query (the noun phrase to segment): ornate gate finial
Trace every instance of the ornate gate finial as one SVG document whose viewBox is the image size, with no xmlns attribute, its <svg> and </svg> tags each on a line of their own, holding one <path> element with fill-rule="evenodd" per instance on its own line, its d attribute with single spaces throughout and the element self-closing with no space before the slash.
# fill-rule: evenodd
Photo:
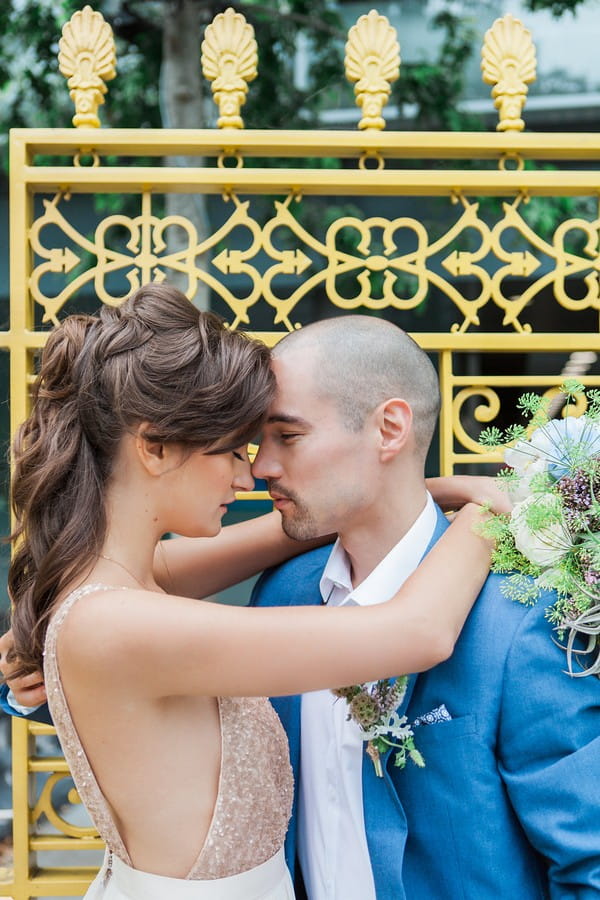
<svg viewBox="0 0 600 900">
<path fill-rule="evenodd" d="M 94 12 L 90 6 L 86 5 L 83 10 L 75 12 L 69 21 L 64 25 L 59 43 L 59 54 L 58 58 L 60 72 L 68 79 L 67 84 L 70 90 L 70 96 L 75 105 L 76 113 L 72 120 L 74 127 L 100 127 L 100 122 L 97 112 L 99 105 L 104 103 L 104 95 L 107 90 L 105 82 L 114 78 L 116 74 L 116 50 L 112 29 L 99 12 Z"/>
<path fill-rule="evenodd" d="M 245 102 L 248 89 L 247 82 L 253 81 L 257 74 L 258 56 L 254 30 L 242 14 L 236 12 L 229 7 L 225 12 L 217 15 L 213 21 L 206 29 L 205 38 L 202 44 L 202 70 L 205 77 L 212 82 L 213 98 L 219 109 L 220 116 L 217 123 L 219 128 L 230 127 L 243 129 L 243 121 L 240 115 L 240 109 Z"/>
<path fill-rule="evenodd" d="M 486 33 L 482 50 L 482 78 L 485 83 L 494 85 L 492 92 L 495 107 L 499 112 L 500 120 L 496 128 L 500 131 L 522 131 L 525 123 L 521 117 L 528 90 L 527 86 L 536 79 L 536 54 L 530 31 L 518 20 L 507 14 L 501 19 L 497 19 Z"/>
<path fill-rule="evenodd" d="M 360 17 L 355 25 L 350 29 L 346 46 L 345 68 L 347 80 L 355 84 L 354 90 L 357 104 L 363 110 L 363 116 L 359 123 L 359 129 L 382 130 L 385 126 L 385 121 L 381 114 L 383 107 L 387 102 L 391 91 L 390 84 L 399 77 L 400 65 L 400 49 L 395 30 L 390 24 L 387 18 L 373 9 L 368 14 Z"/>
</svg>

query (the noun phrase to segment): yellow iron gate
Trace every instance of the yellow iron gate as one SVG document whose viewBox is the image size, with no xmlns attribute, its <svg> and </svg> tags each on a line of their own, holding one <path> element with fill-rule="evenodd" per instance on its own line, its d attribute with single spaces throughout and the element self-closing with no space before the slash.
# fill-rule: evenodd
<svg viewBox="0 0 600 900">
<path fill-rule="evenodd" d="M 528 86 L 535 78 L 535 49 L 529 32 L 509 15 L 493 23 L 482 50 L 482 70 L 500 117 L 496 133 L 386 132 L 383 112 L 401 61 L 395 30 L 375 10 L 360 18 L 348 35 L 345 66 L 363 116 L 356 131 L 254 131 L 243 128 L 242 106 L 258 62 L 253 30 L 234 9 L 219 15 L 206 30 L 201 63 L 220 111 L 216 130 L 120 130 L 100 128 L 97 111 L 116 68 L 111 28 L 87 6 L 63 30 L 59 60 L 77 110 L 72 128 L 15 130 L 11 133 L 10 204 L 11 264 L 9 330 L 0 332 L 0 348 L 10 355 L 11 427 L 24 418 L 36 351 L 43 345 L 49 327 L 73 310 L 86 290 L 103 303 L 118 304 L 138 284 L 179 274 L 192 301 L 201 285 L 208 286 L 215 306 L 233 326 L 246 328 L 270 344 L 314 315 L 358 311 L 394 317 L 396 322 L 425 309 L 428 329 L 410 328 L 414 336 L 438 361 L 443 400 L 439 442 L 440 468 L 445 473 L 496 462 L 497 456 L 477 445 L 478 423 L 492 424 L 512 410 L 515 394 L 528 388 L 554 393 L 564 371 L 576 374 L 587 384 L 600 385 L 592 364 L 599 349 L 600 134 L 524 133 L 523 112 Z M 53 805 L 52 789 L 69 774 L 63 759 L 40 755 L 37 742 L 52 729 L 16 721 L 13 727 L 14 869 L 3 870 L 0 897 L 81 896 L 94 873 L 77 862 L 79 852 L 102 847 L 93 829 L 72 824 Z M 161 196 L 180 192 L 210 195 L 217 224 L 212 232 L 199 234 L 191 221 L 162 212 Z M 91 226 L 82 226 L 73 211 L 76 199 L 100 193 L 127 194 L 136 209 L 102 216 Z M 571 198 L 572 204 L 550 233 L 540 231 L 529 211 L 546 198 Z M 163 165 L 163 157 L 197 157 L 198 165 L 186 168 Z M 44 862 L 60 851 L 72 851 L 72 869 Z M 340 213 L 326 226 L 321 212 L 333 207 Z M 167 237 L 174 228 L 183 238 L 174 250 Z M 130 164 L 139 156 L 153 161 L 144 167 Z M 67 157 L 66 164 L 48 164 L 48 158 Z M 305 214 L 313 202 L 321 215 Z M 36 774 L 47 776 L 41 790 Z"/>
</svg>

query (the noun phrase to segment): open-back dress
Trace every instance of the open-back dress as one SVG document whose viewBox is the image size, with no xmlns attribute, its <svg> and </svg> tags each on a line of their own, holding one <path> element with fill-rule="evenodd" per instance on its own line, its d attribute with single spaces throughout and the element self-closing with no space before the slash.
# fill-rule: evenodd
<svg viewBox="0 0 600 900">
<path fill-rule="evenodd" d="M 72 592 L 59 607 L 49 623 L 45 642 L 44 670 L 49 706 L 61 745 L 79 794 L 107 848 L 104 865 L 85 896 L 86 900 L 250 900 L 293 900 L 294 892 L 283 854 L 283 844 L 291 810 L 293 783 L 286 736 L 275 712 L 266 698 L 218 698 L 221 733 L 221 767 L 217 797 L 209 830 L 190 871 L 185 878 L 172 878 L 135 869 L 114 821 L 109 805 L 95 776 L 73 722 L 60 678 L 57 653 L 57 641 L 60 629 L 74 603 L 89 594 L 104 590 L 115 590 L 115 586 L 88 584 Z"/>
</svg>

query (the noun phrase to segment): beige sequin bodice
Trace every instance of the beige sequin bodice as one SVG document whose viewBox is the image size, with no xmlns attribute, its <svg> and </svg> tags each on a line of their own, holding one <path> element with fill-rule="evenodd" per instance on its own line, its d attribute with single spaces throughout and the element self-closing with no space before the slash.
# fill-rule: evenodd
<svg viewBox="0 0 600 900">
<path fill-rule="evenodd" d="M 278 717 L 268 700 L 261 698 L 219 698 L 222 749 L 219 787 L 212 819 L 205 841 L 186 879 L 214 879 L 244 872 L 270 859 L 283 844 L 291 811 L 293 792 L 293 780 L 286 737 Z M 72 720 L 60 678 L 57 655 L 57 639 L 60 628 L 75 601 L 91 593 L 104 590 L 115 590 L 114 586 L 89 584 L 71 593 L 51 619 L 45 638 L 44 671 L 49 706 L 61 745 L 79 794 L 96 828 L 110 850 L 128 865 L 133 865 L 115 824 L 108 804 L 92 770 Z"/>
</svg>

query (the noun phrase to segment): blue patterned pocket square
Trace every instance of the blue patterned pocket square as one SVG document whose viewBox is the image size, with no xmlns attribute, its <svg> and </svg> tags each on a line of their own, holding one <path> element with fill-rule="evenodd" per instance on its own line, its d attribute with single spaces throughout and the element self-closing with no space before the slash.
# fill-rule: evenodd
<svg viewBox="0 0 600 900">
<path fill-rule="evenodd" d="M 452 717 L 449 713 L 444 703 L 441 705 L 422 715 L 417 717 L 412 724 L 414 726 L 438 724 L 436 723 L 451 721 Z"/>
</svg>

